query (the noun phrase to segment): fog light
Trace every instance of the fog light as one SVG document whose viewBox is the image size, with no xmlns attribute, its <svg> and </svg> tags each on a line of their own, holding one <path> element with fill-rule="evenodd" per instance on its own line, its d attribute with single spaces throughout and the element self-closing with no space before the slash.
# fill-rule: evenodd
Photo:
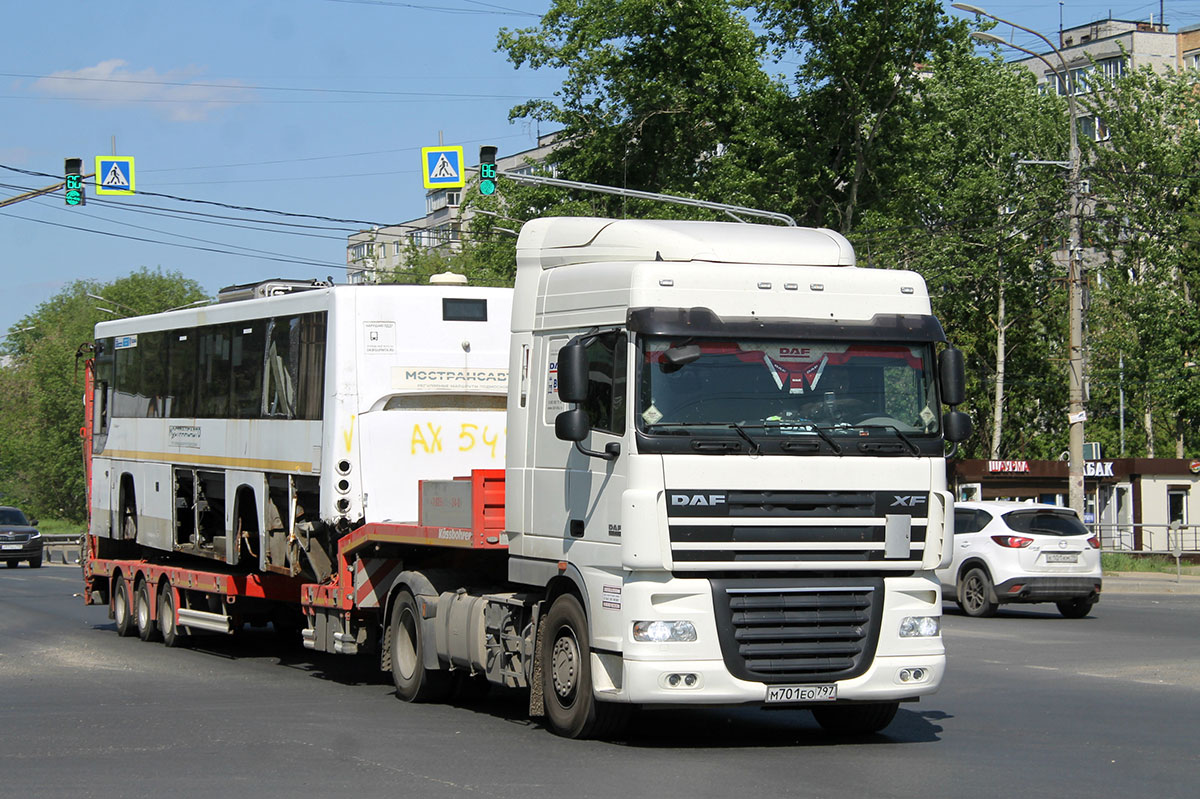
<svg viewBox="0 0 1200 799">
<path fill-rule="evenodd" d="M 697 640 L 697 634 L 693 623 L 689 621 L 636 621 L 633 626 L 633 637 L 635 641 L 648 642 L 693 642 Z"/>
<path fill-rule="evenodd" d="M 940 635 L 940 616 L 909 616 L 902 619 L 899 628 L 899 636 L 903 638 L 922 637 L 935 637 Z"/>
<path fill-rule="evenodd" d="M 687 674 L 684 678 L 684 684 L 688 687 L 692 687 L 696 685 L 697 681 L 697 676 L 694 674 Z"/>
<path fill-rule="evenodd" d="M 667 679 L 668 684 L 672 687 L 678 686 L 681 680 L 681 676 L 678 674 L 671 674 Z"/>
<path fill-rule="evenodd" d="M 898 681 L 902 683 L 919 682 L 924 682 L 929 679 L 930 673 L 929 669 L 922 667 L 911 667 L 902 669 L 898 672 L 897 677 Z"/>
</svg>

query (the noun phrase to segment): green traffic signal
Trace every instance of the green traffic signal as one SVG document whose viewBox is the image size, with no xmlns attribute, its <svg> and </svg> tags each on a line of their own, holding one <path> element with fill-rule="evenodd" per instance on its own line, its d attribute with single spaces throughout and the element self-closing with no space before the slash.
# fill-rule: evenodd
<svg viewBox="0 0 1200 799">
<path fill-rule="evenodd" d="M 497 147 L 488 145 L 480 147 L 480 161 L 479 172 L 480 176 L 479 189 L 481 194 L 487 196 L 494 194 L 496 190 L 497 170 L 495 162 Z"/>
<path fill-rule="evenodd" d="M 82 175 L 82 159 L 74 158 L 69 158 L 64 161 L 65 178 L 64 183 L 66 205 L 71 206 L 81 206 L 85 204 L 85 196 Z"/>
</svg>

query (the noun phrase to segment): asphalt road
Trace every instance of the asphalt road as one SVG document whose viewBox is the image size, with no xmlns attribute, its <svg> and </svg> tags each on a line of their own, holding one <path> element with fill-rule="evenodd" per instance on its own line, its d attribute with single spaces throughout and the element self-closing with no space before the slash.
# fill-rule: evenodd
<svg viewBox="0 0 1200 799">
<path fill-rule="evenodd" d="M 625 741 L 562 741 L 526 719 L 519 695 L 500 692 L 468 706 L 412 706 L 396 701 L 388 678 L 353 659 L 291 649 L 281 655 L 271 631 L 248 631 L 236 639 L 208 638 L 186 651 L 118 637 L 103 609 L 82 606 L 78 566 L 0 571 L 0 797 L 203 797 L 209 799 L 330 796 L 377 797 L 797 797 L 1195 797 L 1198 730 L 1200 726 L 1200 596 L 1107 595 L 1087 620 L 1066 620 L 1052 610 L 1014 610 L 992 619 L 968 619 L 948 605 L 945 626 L 951 670 L 939 694 L 902 709 L 885 733 L 860 741 L 840 741 L 820 731 L 807 712 L 748 709 L 641 713 Z"/>
</svg>

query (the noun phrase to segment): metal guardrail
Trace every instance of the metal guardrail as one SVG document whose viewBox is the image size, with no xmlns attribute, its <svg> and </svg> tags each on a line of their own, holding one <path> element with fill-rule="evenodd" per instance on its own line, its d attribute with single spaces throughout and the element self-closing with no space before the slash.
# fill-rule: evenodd
<svg viewBox="0 0 1200 799">
<path fill-rule="evenodd" d="M 1158 524 L 1088 524 L 1092 532 L 1099 537 L 1102 550 L 1112 552 L 1126 552 L 1134 554 L 1191 555 L 1200 555 L 1200 525 Z M 1141 548 L 1134 547 L 1140 532 L 1142 544 Z"/>
<path fill-rule="evenodd" d="M 73 535 L 69 534 L 59 535 L 42 535 L 43 549 L 43 555 L 45 562 L 53 563 L 57 557 L 62 564 L 80 563 L 81 543 L 84 533 Z"/>
</svg>

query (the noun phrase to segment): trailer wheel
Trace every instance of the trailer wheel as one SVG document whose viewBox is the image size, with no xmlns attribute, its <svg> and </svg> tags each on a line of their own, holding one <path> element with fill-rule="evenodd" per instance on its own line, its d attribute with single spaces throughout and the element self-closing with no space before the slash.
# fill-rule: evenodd
<svg viewBox="0 0 1200 799">
<path fill-rule="evenodd" d="M 178 647 L 183 646 L 187 643 L 188 635 L 180 630 L 176 623 L 176 605 L 173 587 L 167 582 L 161 587 L 159 606 L 159 627 L 163 642 L 168 647 Z"/>
<path fill-rule="evenodd" d="M 133 635 L 135 631 L 135 626 L 130 608 L 130 603 L 127 583 L 123 576 L 117 574 L 112 578 L 115 584 L 113 588 L 113 609 L 117 632 L 120 637 L 128 637 Z"/>
<path fill-rule="evenodd" d="M 545 627 L 541 670 L 543 699 L 548 726 L 555 734 L 569 738 L 607 737 L 618 733 L 630 715 L 630 706 L 596 701 L 592 686 L 588 627 L 584 611 L 577 598 L 565 593 L 554 601 L 543 623 Z"/>
<path fill-rule="evenodd" d="M 392 647 L 391 670 L 398 697 L 406 702 L 427 702 L 445 699 L 453 686 L 450 673 L 444 671 L 424 668 L 424 646 L 421 619 L 415 598 L 409 590 L 403 590 L 398 594 L 393 607 L 391 626 L 391 637 Z"/>
<path fill-rule="evenodd" d="M 159 633 L 157 625 L 152 618 L 151 607 L 151 597 L 148 581 L 142 579 L 135 592 L 135 619 L 139 638 L 143 641 L 151 641 L 157 638 Z"/>
</svg>

